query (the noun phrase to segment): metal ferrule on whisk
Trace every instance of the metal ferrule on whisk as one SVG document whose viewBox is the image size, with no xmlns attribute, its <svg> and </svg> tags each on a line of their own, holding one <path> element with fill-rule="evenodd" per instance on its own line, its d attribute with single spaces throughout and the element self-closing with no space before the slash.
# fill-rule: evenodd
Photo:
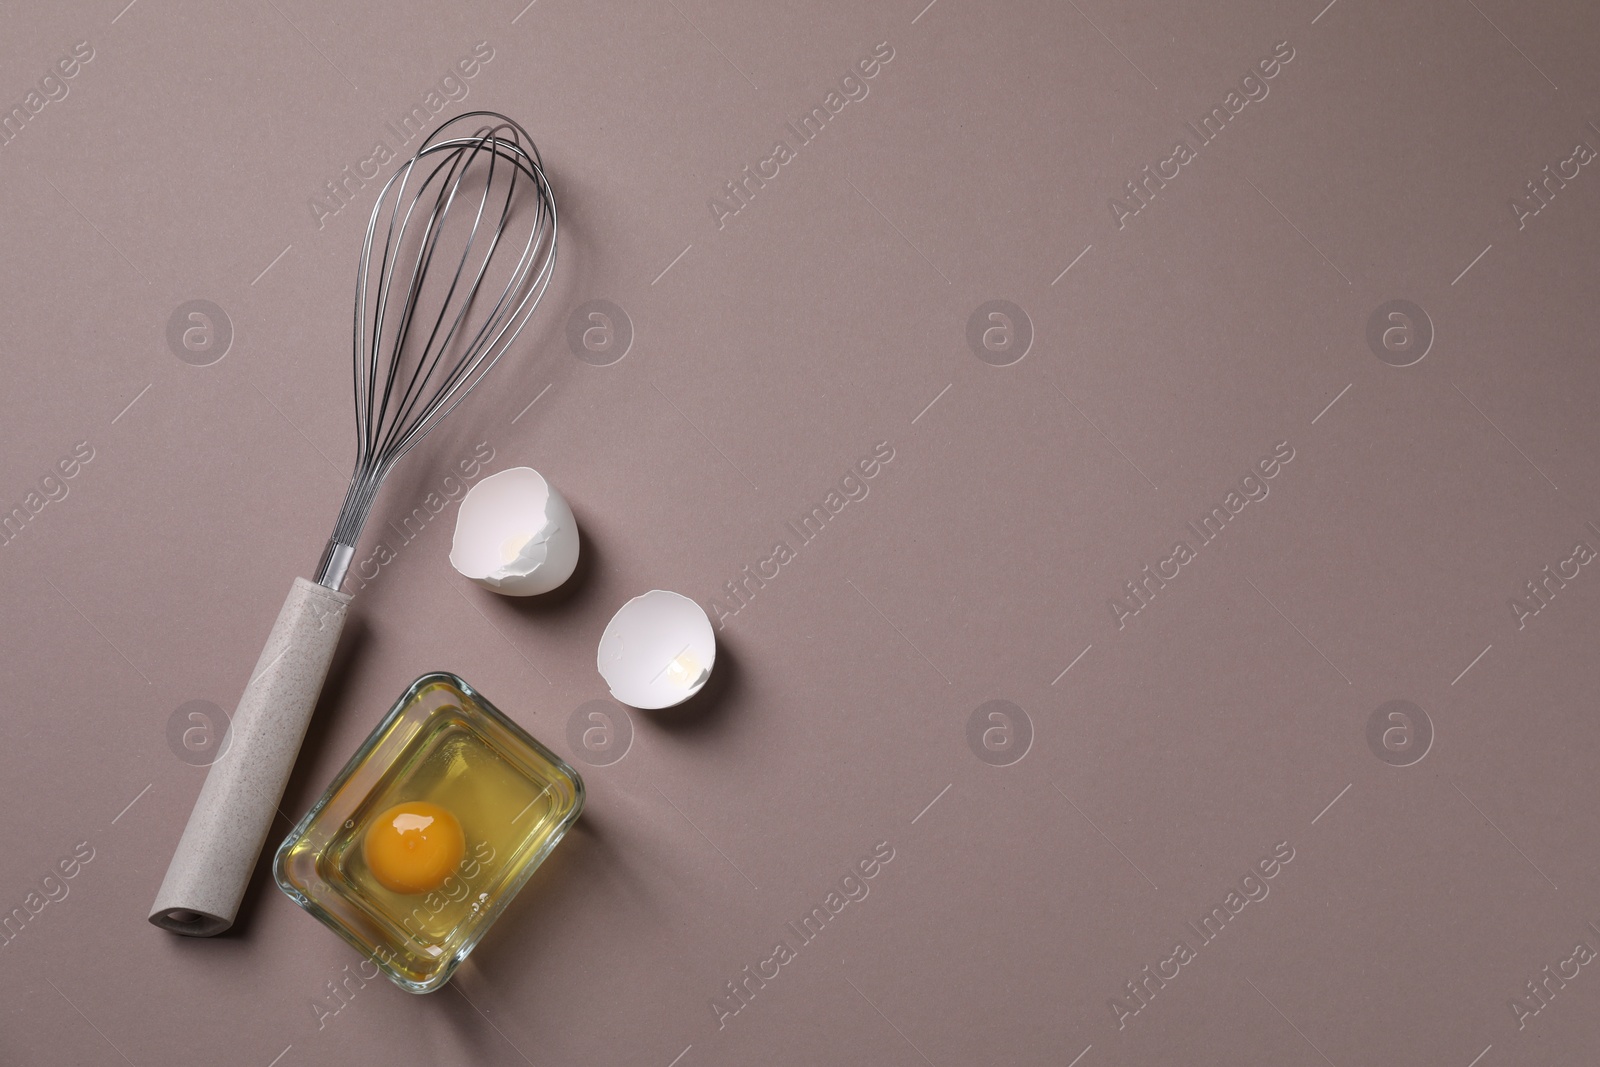
<svg viewBox="0 0 1600 1067">
<path fill-rule="evenodd" d="M 329 589 L 339 590 L 347 574 L 366 519 L 381 483 L 382 474 L 373 471 L 365 457 L 359 457 L 357 470 L 353 474 L 332 535 L 324 548 L 312 581 Z"/>
<path fill-rule="evenodd" d="M 313 580 L 318 584 L 337 591 L 342 584 L 355 551 L 354 546 L 330 540 L 325 549 L 317 567 Z"/>
</svg>

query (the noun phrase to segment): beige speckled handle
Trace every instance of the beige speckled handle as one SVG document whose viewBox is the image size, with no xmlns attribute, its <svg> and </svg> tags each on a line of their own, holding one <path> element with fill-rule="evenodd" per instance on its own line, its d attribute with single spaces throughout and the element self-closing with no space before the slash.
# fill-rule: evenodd
<svg viewBox="0 0 1600 1067">
<path fill-rule="evenodd" d="M 341 632 L 351 596 L 297 577 L 271 632 L 231 722 L 227 748 L 210 769 L 155 900 L 149 921 L 165 929 L 190 936 L 213 936 L 231 927 L 282 797 Z"/>
</svg>

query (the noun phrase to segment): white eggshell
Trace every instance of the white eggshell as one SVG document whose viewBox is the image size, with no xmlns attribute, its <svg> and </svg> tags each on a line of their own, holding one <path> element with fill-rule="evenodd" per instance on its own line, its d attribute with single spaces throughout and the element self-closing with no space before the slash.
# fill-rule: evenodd
<svg viewBox="0 0 1600 1067">
<path fill-rule="evenodd" d="M 483 587 L 506 595 L 527 596 L 548 592 L 560 586 L 574 572 L 579 556 L 579 536 L 573 513 L 563 496 L 531 467 L 513 467 L 482 479 L 470 489 L 459 505 L 449 562 L 459 573 Z"/>
<path fill-rule="evenodd" d="M 716 644 L 711 624 L 702 608 L 693 600 L 671 591 L 654 590 L 626 602 L 607 625 L 600 641 L 596 665 L 615 699 L 632 707 L 649 710 L 675 706 L 699 691 L 709 677 L 715 660 Z"/>
</svg>

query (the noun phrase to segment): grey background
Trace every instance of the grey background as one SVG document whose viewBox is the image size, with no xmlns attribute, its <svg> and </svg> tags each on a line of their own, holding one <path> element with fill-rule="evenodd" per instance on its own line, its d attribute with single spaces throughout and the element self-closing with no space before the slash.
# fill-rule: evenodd
<svg viewBox="0 0 1600 1067">
<path fill-rule="evenodd" d="M 1594 698 L 1600 577 L 1587 565 L 1521 626 L 1509 602 L 1582 541 L 1600 548 L 1594 348 L 1598 175 L 1588 165 L 1520 228 L 1511 201 L 1582 142 L 1600 146 L 1599 15 L 1589 4 L 1496 0 L 969 3 L 747 5 L 725 0 L 357 5 L 112 2 L 14 8 L 0 15 L 0 107 L 11 108 L 83 40 L 94 56 L 0 151 L 5 417 L 0 422 L 0 505 L 17 508 L 81 441 L 94 453 L 0 552 L 6 708 L 0 720 L 0 910 L 44 904 L 0 950 L 0 1062 L 39 1063 L 921 1064 L 1578 1064 L 1594 1060 L 1600 980 L 1587 965 L 1520 1028 L 1509 1001 L 1600 933 Z M 427 669 L 453 669 L 586 773 L 587 814 L 447 989 L 420 1000 L 390 987 L 272 887 L 264 861 L 233 934 L 205 942 L 167 936 L 143 918 L 205 771 L 168 745 L 168 719 L 189 700 L 231 709 L 293 575 L 308 573 L 330 529 L 353 452 L 347 346 L 355 261 L 373 186 L 319 226 L 308 201 L 360 160 L 480 41 L 494 51 L 442 114 L 489 106 L 523 121 L 547 156 L 564 223 L 557 279 L 517 350 L 385 487 L 358 561 L 384 540 L 395 555 L 361 591 L 273 839 L 306 809 L 406 683 Z M 541 602 L 506 601 L 457 579 L 446 565 L 453 504 L 408 542 L 394 527 L 484 442 L 501 467 L 535 465 L 573 502 L 587 555 L 571 587 Z M 723 626 L 710 688 L 677 712 L 615 714 L 624 754 L 573 750 L 572 715 L 607 693 L 592 665 L 599 632 L 618 605 L 655 586 L 711 603 L 785 538 L 796 555 Z M 1296 55 L 1234 121 L 1120 230 L 1108 205 L 1283 40 Z M 1282 441 L 1295 458 L 1121 630 L 1109 604 Z M 1109 1004 L 1282 841 L 1295 858 L 1122 1029 Z M 881 41 L 894 59 L 720 229 L 709 203 Z M 711 1004 L 881 841 L 895 858 L 723 1028 Z M 1396 368 L 1368 347 L 1368 317 L 1395 299 L 1423 308 L 1434 334 L 1425 359 Z M 968 345 L 968 318 L 990 300 L 1020 308 L 1033 339 L 1025 358 L 995 367 Z M 811 543 L 785 532 L 883 440 L 895 456 Z M 1369 745 L 1369 717 L 1393 699 L 1422 709 L 1432 741 L 1410 766 Z M 568 317 L 602 299 L 628 317 L 627 350 L 574 354 Z M 1023 758 L 969 742 L 975 710 L 999 699 L 1027 716 Z M 227 316 L 226 352 L 169 345 L 169 317 L 202 299 Z"/>
</svg>

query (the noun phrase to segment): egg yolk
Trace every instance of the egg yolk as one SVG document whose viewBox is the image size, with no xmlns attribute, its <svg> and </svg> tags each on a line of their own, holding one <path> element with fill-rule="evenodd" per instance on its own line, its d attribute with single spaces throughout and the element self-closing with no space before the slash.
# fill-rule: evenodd
<svg viewBox="0 0 1600 1067">
<path fill-rule="evenodd" d="M 391 891 L 404 894 L 424 893 L 438 888 L 448 876 L 455 872 L 465 853 L 465 838 L 459 822 L 453 814 L 438 805 L 423 801 L 409 801 L 394 806 L 379 815 L 365 834 L 363 855 L 367 865 L 378 882 Z"/>
</svg>

